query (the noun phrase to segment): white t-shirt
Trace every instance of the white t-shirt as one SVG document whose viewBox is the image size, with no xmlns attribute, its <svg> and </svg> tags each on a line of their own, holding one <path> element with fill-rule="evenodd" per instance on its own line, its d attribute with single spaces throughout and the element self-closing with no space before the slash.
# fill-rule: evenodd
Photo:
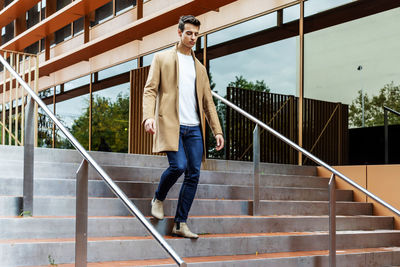
<svg viewBox="0 0 400 267">
<path fill-rule="evenodd" d="M 195 64 L 192 55 L 185 55 L 178 52 L 179 68 L 179 116 L 181 125 L 192 126 L 196 126 L 200 124 L 200 121 L 197 112 L 197 103 L 196 98 L 195 83 L 196 79 Z"/>
</svg>

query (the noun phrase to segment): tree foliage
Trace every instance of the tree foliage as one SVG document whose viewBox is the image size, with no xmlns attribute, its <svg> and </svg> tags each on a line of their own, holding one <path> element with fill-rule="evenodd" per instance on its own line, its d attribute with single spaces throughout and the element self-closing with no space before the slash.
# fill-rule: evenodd
<svg viewBox="0 0 400 267">
<path fill-rule="evenodd" d="M 93 99 L 92 108 L 92 139 L 91 150 L 97 151 L 128 152 L 129 105 L 129 96 L 120 94 L 118 94 L 117 98 L 114 102 L 109 98 L 97 96 Z M 72 134 L 85 148 L 89 148 L 89 104 L 88 106 L 83 114 L 75 120 L 70 130 Z M 67 139 L 62 139 L 58 145 L 58 147 L 65 148 L 72 148 Z"/>
<path fill-rule="evenodd" d="M 364 115 L 365 127 L 368 127 L 384 125 L 384 114 L 383 107 L 386 106 L 397 111 L 400 111 L 400 85 L 395 86 L 393 82 L 389 83 L 391 84 L 387 84 L 379 91 L 379 95 L 370 97 L 367 93 L 362 94 L 362 90 L 358 91 L 358 95 L 356 99 L 352 101 L 352 103 L 349 108 L 349 122 L 351 127 L 362 127 L 362 100 L 364 97 Z M 388 120 L 389 124 L 400 124 L 400 117 L 395 115 L 389 115 Z"/>
<path fill-rule="evenodd" d="M 259 81 L 259 80 L 254 81 L 256 82 L 249 81 L 241 75 L 239 76 L 235 76 L 235 81 L 229 83 L 228 86 L 229 87 L 233 87 L 238 88 L 251 90 L 256 91 L 266 92 L 270 92 L 270 88 L 265 84 L 264 80 Z"/>
<path fill-rule="evenodd" d="M 265 92 L 270 92 L 270 88 L 265 84 L 264 80 L 256 80 L 255 82 L 249 81 L 241 75 L 239 76 L 235 76 L 235 81 L 229 82 L 227 87 L 232 87 L 250 90 Z M 225 149 L 218 151 L 215 149 L 216 141 L 210 129 L 208 141 L 209 149 L 208 153 L 210 158 L 220 158 L 220 159 L 225 157 Z M 217 112 L 223 131 L 225 130 L 226 122 L 226 105 L 219 101 L 215 99 L 214 100 Z M 210 86 L 212 90 L 215 88 L 215 84 L 212 79 L 212 74 L 209 74 L 210 80 Z"/>
</svg>

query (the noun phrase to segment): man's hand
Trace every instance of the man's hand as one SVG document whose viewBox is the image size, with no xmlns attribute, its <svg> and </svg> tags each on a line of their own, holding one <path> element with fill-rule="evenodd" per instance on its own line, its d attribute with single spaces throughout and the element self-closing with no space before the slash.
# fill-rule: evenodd
<svg viewBox="0 0 400 267">
<path fill-rule="evenodd" d="M 144 124 L 145 131 L 151 134 L 155 134 L 156 128 L 155 120 L 151 118 L 150 118 L 146 120 Z"/>
<path fill-rule="evenodd" d="M 217 134 L 215 137 L 216 143 L 216 149 L 217 151 L 221 150 L 224 146 L 224 139 L 222 135 L 221 134 Z"/>
</svg>

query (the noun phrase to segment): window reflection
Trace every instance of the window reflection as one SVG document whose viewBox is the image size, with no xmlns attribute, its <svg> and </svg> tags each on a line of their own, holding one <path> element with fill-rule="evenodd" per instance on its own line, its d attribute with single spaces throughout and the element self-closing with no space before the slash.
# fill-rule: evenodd
<svg viewBox="0 0 400 267">
<path fill-rule="evenodd" d="M 113 16 L 113 1 L 110 2 L 95 10 L 95 20 L 91 22 L 91 26 L 94 26 L 101 23 L 105 21 Z"/>
<path fill-rule="evenodd" d="M 231 82 L 235 82 L 237 78 L 241 77 L 249 82 L 264 81 L 271 93 L 287 94 L 292 95 L 297 95 L 296 90 L 296 71 L 297 67 L 296 60 L 296 38 L 294 37 L 269 44 L 246 50 L 226 56 L 217 58 L 210 61 L 210 72 L 212 81 L 215 85 L 215 89 L 223 95 L 226 95 L 226 88 Z"/>
<path fill-rule="evenodd" d="M 352 2 L 357 1 L 355 0 L 337 0 L 333 1 L 329 0 L 307 0 L 309 1 L 305 1 L 305 6 L 304 15 L 305 17 L 310 16 L 329 9 L 333 8 Z"/>
<path fill-rule="evenodd" d="M 92 137 L 92 150 L 97 151 L 120 152 L 128 153 L 128 138 L 129 116 L 129 105 L 130 83 L 128 82 L 93 93 L 92 114 L 92 128 L 93 132 Z"/>
<path fill-rule="evenodd" d="M 67 83 L 60 87 L 60 93 L 56 95 L 56 115 L 60 120 L 71 132 L 78 141 L 82 144 L 85 149 L 89 149 L 89 88 L 90 76 L 88 75 Z M 63 134 L 56 128 L 56 138 L 55 147 L 60 148 L 72 148 L 72 146 Z"/>
<path fill-rule="evenodd" d="M 142 67 L 151 65 L 153 58 L 156 52 L 152 52 L 154 53 L 148 54 L 142 57 Z M 156 51 L 159 52 L 160 52 L 171 48 L 172 46 L 168 47 L 167 47 L 163 49 Z"/>
<path fill-rule="evenodd" d="M 207 35 L 207 45 L 210 46 L 223 42 L 237 38 L 252 33 L 276 26 L 277 18 L 276 12 L 269 14 L 247 21 L 213 33 Z"/>
<path fill-rule="evenodd" d="M 100 80 L 104 79 L 123 73 L 128 72 L 133 69 L 136 69 L 137 67 L 137 59 L 135 59 L 106 69 L 98 72 L 98 79 Z"/>
<path fill-rule="evenodd" d="M 295 5 L 284 9 L 283 12 L 283 23 L 292 22 L 290 21 L 298 20 L 300 16 L 300 5 Z"/>
<path fill-rule="evenodd" d="M 53 122 L 49 116 L 45 113 L 43 109 L 39 107 L 38 110 L 38 146 L 41 147 L 52 147 L 53 145 Z M 49 88 L 39 93 L 39 96 L 44 102 L 50 110 L 54 112 L 53 97 L 54 92 L 54 88 Z"/>
<path fill-rule="evenodd" d="M 132 8 L 136 5 L 136 0 L 115 0 L 116 15 L 117 14 L 119 14 L 128 10 Z"/>
</svg>

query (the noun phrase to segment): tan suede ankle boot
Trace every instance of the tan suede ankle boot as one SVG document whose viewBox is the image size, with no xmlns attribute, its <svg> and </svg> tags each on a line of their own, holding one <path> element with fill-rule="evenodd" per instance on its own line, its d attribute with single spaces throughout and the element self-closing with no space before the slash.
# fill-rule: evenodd
<svg viewBox="0 0 400 267">
<path fill-rule="evenodd" d="M 172 235 L 177 236 L 188 238 L 197 239 L 199 236 L 196 234 L 191 232 L 186 223 L 182 223 L 183 222 L 179 223 L 175 223 L 172 231 Z"/>
<path fill-rule="evenodd" d="M 163 202 L 154 198 L 153 198 L 151 202 L 151 213 L 153 217 L 160 220 L 164 219 Z"/>
</svg>

